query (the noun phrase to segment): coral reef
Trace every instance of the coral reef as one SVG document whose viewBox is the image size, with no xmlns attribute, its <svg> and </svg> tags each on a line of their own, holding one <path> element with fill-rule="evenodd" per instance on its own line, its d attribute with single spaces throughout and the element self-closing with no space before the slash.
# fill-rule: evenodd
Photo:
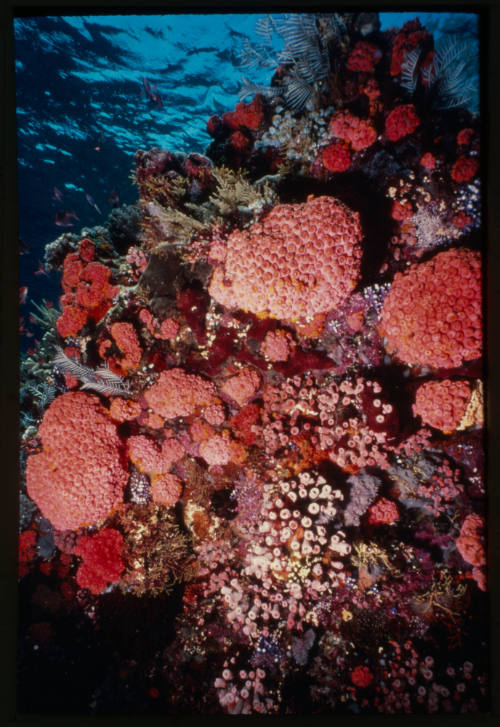
<svg viewBox="0 0 500 727">
<path fill-rule="evenodd" d="M 267 65 L 274 74 L 268 87 L 245 83 L 237 106 L 207 119 L 212 140 L 205 154 L 182 154 L 156 148 L 135 153 L 138 204 L 114 209 L 104 228 L 64 234 L 46 247 L 45 264 L 61 275 L 61 310 L 39 305 L 35 312 L 44 337 L 22 362 L 19 572 L 21 592 L 36 614 L 22 633 L 27 653 L 35 642 L 54 661 L 65 664 L 64 643 L 99 648 L 102 678 L 87 697 L 94 713 L 120 708 L 123 693 L 140 711 L 170 714 L 457 714 L 488 710 L 487 609 L 483 428 L 481 191 L 478 117 L 461 104 L 450 69 L 453 47 L 434 49 L 434 38 L 417 19 L 382 33 L 376 13 L 319 13 L 260 21 L 263 46 L 242 49 L 246 66 Z M 276 59 L 269 44 L 277 34 L 285 46 Z"/>
</svg>

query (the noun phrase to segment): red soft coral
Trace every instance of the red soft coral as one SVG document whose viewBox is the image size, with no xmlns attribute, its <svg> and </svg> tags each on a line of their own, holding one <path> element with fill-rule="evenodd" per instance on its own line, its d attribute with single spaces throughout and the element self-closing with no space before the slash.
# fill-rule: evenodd
<svg viewBox="0 0 500 727">
<path fill-rule="evenodd" d="M 76 579 L 80 588 L 86 588 L 96 595 L 102 592 L 109 584 L 118 582 L 125 567 L 122 556 L 123 546 L 123 538 L 120 532 L 112 528 L 106 528 L 90 536 L 84 536 L 79 539 L 73 553 L 78 556 L 82 557 L 83 561 L 77 570 Z"/>
</svg>

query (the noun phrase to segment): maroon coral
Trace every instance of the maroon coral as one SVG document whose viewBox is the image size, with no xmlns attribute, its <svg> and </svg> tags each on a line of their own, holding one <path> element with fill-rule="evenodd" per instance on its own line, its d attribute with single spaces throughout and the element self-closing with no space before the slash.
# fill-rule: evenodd
<svg viewBox="0 0 500 727">
<path fill-rule="evenodd" d="M 38 432 L 43 448 L 41 452 L 30 456 L 27 462 L 26 480 L 28 493 L 38 506 L 43 516 L 50 520 L 54 527 L 61 530 L 73 529 L 98 523 L 121 503 L 128 475 L 122 463 L 121 456 L 122 445 L 115 426 L 97 397 L 80 392 L 68 392 L 55 399 L 46 411 Z"/>
<path fill-rule="evenodd" d="M 358 213 L 354 212 L 337 199 L 322 196 L 300 204 L 279 204 L 259 222 L 244 230 L 236 230 L 227 239 L 227 255 L 224 266 L 216 267 L 209 288 L 211 296 L 227 307 L 240 308 L 261 315 L 294 320 L 335 309 L 349 296 L 358 281 L 360 270 L 361 248 L 359 244 L 362 234 Z M 319 267 L 317 260 L 325 261 Z"/>
<path fill-rule="evenodd" d="M 110 284 L 111 271 L 103 264 L 93 261 L 95 254 L 95 244 L 85 237 L 80 243 L 78 252 L 68 254 L 64 260 L 62 282 L 64 293 L 60 300 L 63 312 L 56 322 L 56 328 L 62 337 L 76 336 L 89 319 L 99 321 L 111 307 L 113 297 L 118 293 L 118 288 Z"/>
<path fill-rule="evenodd" d="M 247 104 L 242 102 L 237 104 L 235 110 L 231 112 L 224 113 L 222 117 L 223 123 L 229 128 L 234 131 L 238 131 L 241 127 L 253 131 L 257 131 L 264 121 L 264 110 L 263 97 L 258 94 Z"/>
<path fill-rule="evenodd" d="M 412 265 L 405 273 L 397 273 L 390 291 L 384 303 L 381 315 L 381 331 L 387 340 L 386 347 L 405 363 L 426 365 L 434 367 L 453 368 L 480 357 L 482 348 L 482 317 L 481 260 L 480 253 L 463 248 L 450 250 L 440 253 L 427 262 Z"/>
<path fill-rule="evenodd" d="M 420 23 L 417 18 L 404 24 L 400 31 L 396 35 L 394 40 L 390 68 L 391 76 L 400 75 L 404 61 L 407 54 L 417 48 L 429 45 L 432 39 L 430 35 Z"/>
</svg>

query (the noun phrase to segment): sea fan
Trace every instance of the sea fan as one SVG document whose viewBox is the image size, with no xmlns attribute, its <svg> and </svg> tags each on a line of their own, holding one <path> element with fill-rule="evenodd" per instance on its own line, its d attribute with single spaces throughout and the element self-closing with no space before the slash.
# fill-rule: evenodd
<svg viewBox="0 0 500 727">
<path fill-rule="evenodd" d="M 436 50 L 430 76 L 432 88 L 436 92 L 438 100 L 436 106 L 442 109 L 448 109 L 466 106 L 472 102 L 477 91 L 477 81 L 474 77 L 473 45 L 468 41 L 462 41 L 452 36 L 441 41 Z"/>
<path fill-rule="evenodd" d="M 304 107 L 314 91 L 314 86 L 328 77 L 330 70 L 328 43 L 333 39 L 339 38 L 345 27 L 340 17 L 335 14 L 290 14 L 280 18 L 267 17 L 258 21 L 256 31 L 267 45 L 254 46 L 246 39 L 241 53 L 242 65 L 249 67 L 265 67 L 282 65 L 289 68 L 289 73 L 284 77 L 282 88 L 267 87 L 249 83 L 246 79 L 242 79 L 244 84 L 239 92 L 240 100 L 253 93 L 261 93 L 274 100 L 283 102 L 290 110 L 299 111 Z M 284 48 L 277 55 L 276 60 L 272 54 L 272 44 L 273 34 L 280 36 L 284 42 Z"/>
<path fill-rule="evenodd" d="M 241 67 L 251 68 L 254 67 L 275 67 L 277 63 L 276 59 L 268 54 L 270 50 L 263 45 L 253 46 L 247 38 L 245 38 L 240 54 L 240 63 Z"/>
<path fill-rule="evenodd" d="M 299 75 L 298 74 L 294 74 L 287 78 L 286 88 L 284 94 L 285 103 L 291 110 L 298 110 L 304 107 L 312 92 L 312 85 Z"/>
<path fill-rule="evenodd" d="M 435 51 L 433 62 L 424 68 L 420 68 L 421 54 L 421 49 L 417 48 L 406 54 L 402 65 L 401 84 L 412 96 L 417 90 L 420 75 L 430 97 L 432 106 L 439 110 L 470 106 L 475 105 L 477 93 L 477 79 L 474 67 L 475 62 L 473 45 L 469 40 L 462 41 L 454 37 L 447 37 L 439 42 Z"/>
<path fill-rule="evenodd" d="M 261 94 L 269 98 L 275 99 L 275 100 L 283 98 L 283 94 L 282 89 L 278 87 L 268 86 L 261 84 L 257 84 L 249 81 L 245 78 L 241 78 L 243 84 L 238 93 L 240 100 L 242 100 L 250 95 Z"/>
<path fill-rule="evenodd" d="M 405 55 L 401 68 L 402 68 L 401 77 L 401 84 L 411 95 L 415 92 L 418 80 L 418 65 L 421 54 L 420 48 L 416 48 Z"/>
</svg>

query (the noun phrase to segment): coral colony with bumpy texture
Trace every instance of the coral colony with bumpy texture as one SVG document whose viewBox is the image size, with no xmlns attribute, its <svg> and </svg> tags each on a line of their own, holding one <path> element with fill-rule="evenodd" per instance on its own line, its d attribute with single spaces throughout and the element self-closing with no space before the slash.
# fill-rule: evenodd
<svg viewBox="0 0 500 727">
<path fill-rule="evenodd" d="M 21 676 L 32 690 L 37 670 L 72 675 L 62 702 L 96 713 L 129 712 L 180 714 L 462 713 L 487 711 L 489 705 L 482 365 L 482 269 L 478 115 L 468 110 L 461 68 L 450 61 L 462 50 L 452 41 L 439 45 L 417 19 L 382 33 L 376 13 L 291 16 L 259 23 L 261 35 L 278 33 L 285 43 L 268 87 L 245 83 L 236 107 L 206 120 L 212 140 L 204 156 L 156 148 L 136 151 L 134 172 L 139 202 L 112 213 L 117 250 L 107 229 L 65 234 L 47 246 L 45 265 L 61 273 L 60 308 L 45 311 L 46 332 L 38 348 L 22 361 L 22 473 L 19 569 L 24 625 Z M 242 58 L 247 63 L 270 60 L 247 43 Z"/>
</svg>

